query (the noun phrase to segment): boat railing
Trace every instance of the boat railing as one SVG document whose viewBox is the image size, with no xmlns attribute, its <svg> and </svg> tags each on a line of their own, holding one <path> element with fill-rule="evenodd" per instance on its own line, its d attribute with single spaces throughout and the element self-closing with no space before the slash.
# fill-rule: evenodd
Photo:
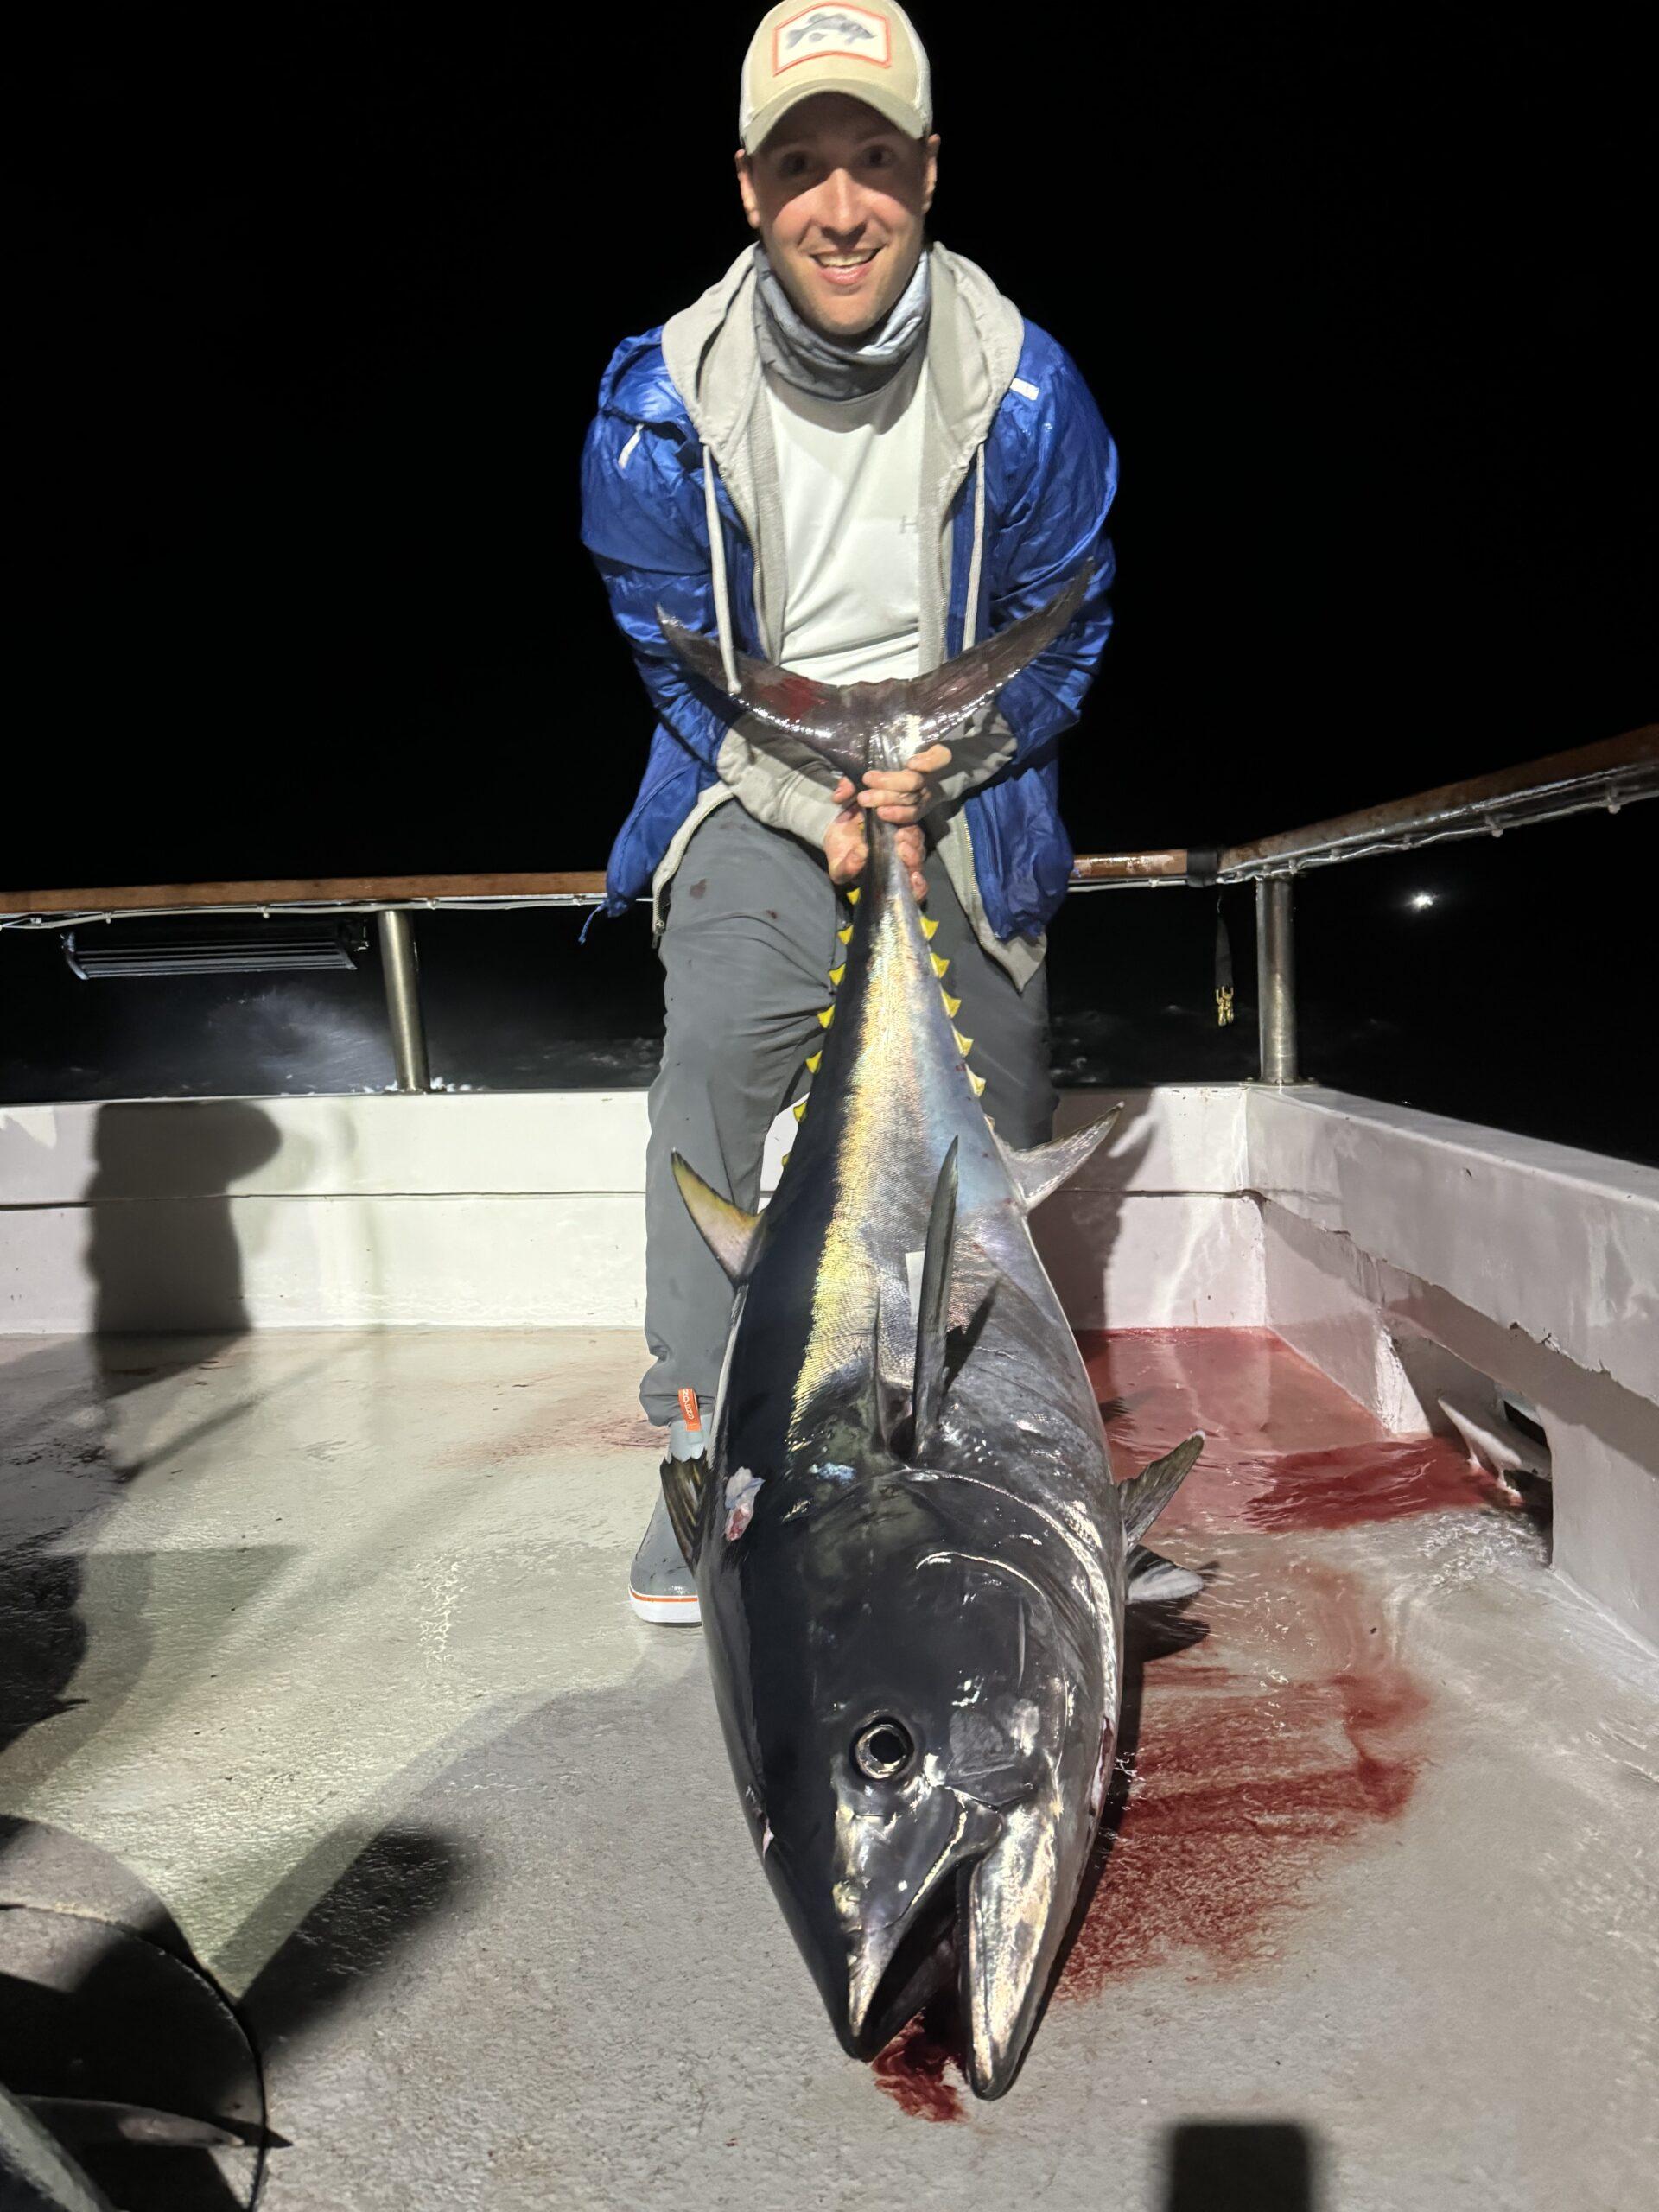
<svg viewBox="0 0 1659 2212">
<path fill-rule="evenodd" d="M 1659 795 L 1659 725 L 1649 724 L 1611 739 L 1270 836 L 1224 848 L 1181 848 L 1077 856 L 1072 891 L 1255 884 L 1260 1079 L 1278 1086 L 1298 1082 L 1292 883 L 1304 870 L 1549 822 L 1594 809 L 1616 814 L 1624 805 Z M 212 915 L 376 915 L 398 1090 L 419 1093 L 430 1087 L 411 917 L 423 910 L 497 911 L 540 906 L 596 906 L 607 895 L 601 871 L 534 874 L 339 877 L 0 893 L 0 929 L 75 929 L 125 920 Z"/>
</svg>

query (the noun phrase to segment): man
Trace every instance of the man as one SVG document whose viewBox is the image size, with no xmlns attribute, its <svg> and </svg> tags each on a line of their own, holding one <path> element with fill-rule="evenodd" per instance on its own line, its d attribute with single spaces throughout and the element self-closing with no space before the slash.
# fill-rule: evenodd
<svg viewBox="0 0 1659 2212">
<path fill-rule="evenodd" d="M 619 914 L 650 885 L 665 980 L 665 1045 L 649 1109 L 645 1413 L 682 1458 L 699 1443 L 676 1411 L 682 1389 L 712 1405 L 730 1319 L 730 1287 L 685 1211 L 671 1172 L 675 1150 L 741 1206 L 756 1206 L 765 1135 L 779 1109 L 803 1090 L 863 853 L 868 809 L 899 825 L 917 896 L 926 899 L 998 1131 L 1022 1147 L 1047 1138 L 1055 1102 L 1047 1068 L 1045 935 L 1072 864 L 1057 805 L 1056 741 L 1074 720 L 1109 630 L 1108 514 L 1117 476 L 1114 446 L 1074 364 L 972 264 L 924 238 L 938 173 L 927 59 L 895 0 L 784 1 L 760 22 L 742 67 L 736 177 L 757 243 L 695 304 L 612 357 L 583 457 L 584 535 L 658 715 L 643 785 L 609 859 L 608 911 Z M 833 683 L 918 674 L 1042 603 L 1087 560 L 1095 563 L 1090 590 L 1073 626 L 974 723 L 857 790 L 689 677 L 659 633 L 657 608 L 738 650 Z M 631 1601 L 646 1619 L 696 1621 L 696 1594 L 659 1503 L 631 1571 Z"/>
</svg>

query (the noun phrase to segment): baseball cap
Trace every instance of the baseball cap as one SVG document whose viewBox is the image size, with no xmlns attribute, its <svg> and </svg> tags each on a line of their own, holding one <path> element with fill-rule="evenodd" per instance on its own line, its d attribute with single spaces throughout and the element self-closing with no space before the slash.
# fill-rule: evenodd
<svg viewBox="0 0 1659 2212">
<path fill-rule="evenodd" d="M 751 41 L 741 71 L 739 134 L 745 152 L 753 154 L 790 109 L 816 92 L 843 92 L 869 105 L 912 138 L 926 137 L 932 124 L 930 68 L 925 51 L 904 10 L 893 0 L 817 0 L 817 5 L 785 0 L 764 16 Z"/>
</svg>

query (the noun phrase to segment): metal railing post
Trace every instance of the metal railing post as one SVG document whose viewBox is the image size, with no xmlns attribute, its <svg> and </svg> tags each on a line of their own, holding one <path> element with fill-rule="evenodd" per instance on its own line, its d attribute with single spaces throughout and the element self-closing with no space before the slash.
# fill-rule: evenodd
<svg viewBox="0 0 1659 2212">
<path fill-rule="evenodd" d="M 393 1048 L 397 1090 L 407 1093 L 424 1093 L 429 1089 L 429 1065 L 419 992 L 417 961 L 410 916 L 404 909 L 381 909 L 377 917 L 382 968 Z"/>
<path fill-rule="evenodd" d="M 1260 1080 L 1281 1086 L 1298 1082 L 1292 882 L 1288 876 L 1259 877 L 1255 884 Z"/>
</svg>

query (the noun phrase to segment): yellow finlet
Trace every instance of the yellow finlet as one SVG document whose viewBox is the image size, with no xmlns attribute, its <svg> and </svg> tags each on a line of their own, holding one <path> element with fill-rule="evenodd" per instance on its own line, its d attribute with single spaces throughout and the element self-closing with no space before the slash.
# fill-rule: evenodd
<svg viewBox="0 0 1659 2212">
<path fill-rule="evenodd" d="M 845 895 L 849 905 L 857 905 L 861 894 L 860 887 L 854 887 L 847 892 Z"/>
<path fill-rule="evenodd" d="M 818 1071 L 822 1058 L 822 1049 L 819 1052 L 807 1058 L 804 1064 L 807 1072 L 815 1074 Z"/>
<path fill-rule="evenodd" d="M 795 1104 L 792 1109 L 795 1117 L 798 1122 L 804 1116 L 806 1110 L 806 1101 L 803 1100 Z"/>
<path fill-rule="evenodd" d="M 936 953 L 930 955 L 936 976 L 942 979 L 950 968 L 950 962 L 948 957 L 940 956 Z"/>
<path fill-rule="evenodd" d="M 818 1014 L 817 1018 L 822 1027 L 827 1030 L 833 1021 L 835 1010 L 832 1006 L 823 1010 Z"/>
<path fill-rule="evenodd" d="M 937 918 L 924 916 L 920 918 L 922 929 L 925 938 L 931 940 L 940 926 Z"/>
<path fill-rule="evenodd" d="M 791 1155 L 787 1153 L 780 1156 L 780 1168 L 788 1165 Z"/>
<path fill-rule="evenodd" d="M 836 932 L 837 941 L 844 945 L 849 944 L 854 930 L 850 923 L 847 927 Z"/>
<path fill-rule="evenodd" d="M 975 1096 L 977 1097 L 982 1095 L 986 1087 L 986 1079 L 969 1069 L 968 1077 Z"/>
<path fill-rule="evenodd" d="M 845 972 L 845 962 L 829 971 L 829 980 L 832 987 L 839 987 Z"/>
<path fill-rule="evenodd" d="M 959 1052 L 965 1057 L 972 1051 L 973 1039 L 963 1037 L 961 1033 L 953 1027 L 953 1035 Z"/>
<path fill-rule="evenodd" d="M 962 1001 L 959 997 L 953 996 L 947 992 L 942 991 L 941 995 L 943 1003 L 947 1013 L 953 1021 L 960 1008 Z"/>
</svg>

